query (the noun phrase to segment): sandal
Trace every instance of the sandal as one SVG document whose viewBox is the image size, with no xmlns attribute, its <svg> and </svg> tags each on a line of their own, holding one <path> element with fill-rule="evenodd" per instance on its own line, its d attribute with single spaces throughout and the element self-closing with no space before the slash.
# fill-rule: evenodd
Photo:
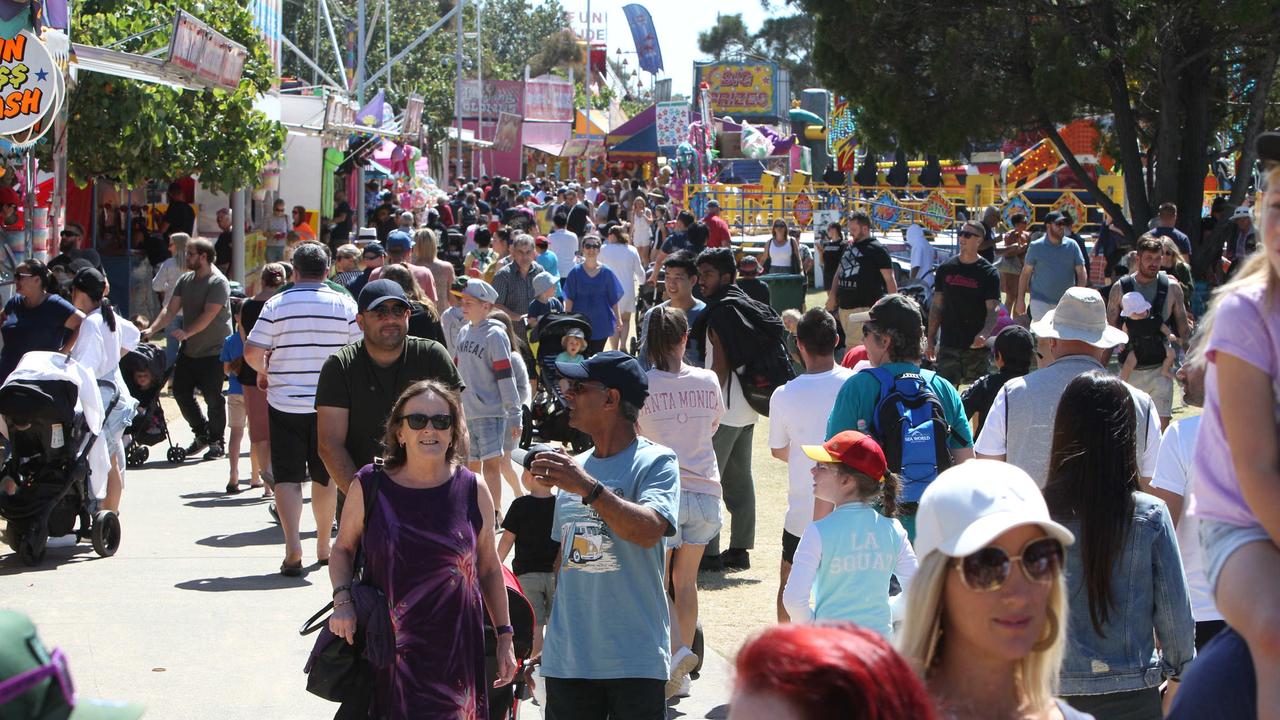
<svg viewBox="0 0 1280 720">
<path fill-rule="evenodd" d="M 300 560 L 294 563 L 290 563 L 287 561 L 282 562 L 280 569 L 280 574 L 287 577 L 299 577 L 304 574 L 302 562 Z"/>
<path fill-rule="evenodd" d="M 231 495 L 235 495 L 240 493 L 239 482 L 235 483 L 229 483 L 224 489 L 226 494 Z"/>
</svg>

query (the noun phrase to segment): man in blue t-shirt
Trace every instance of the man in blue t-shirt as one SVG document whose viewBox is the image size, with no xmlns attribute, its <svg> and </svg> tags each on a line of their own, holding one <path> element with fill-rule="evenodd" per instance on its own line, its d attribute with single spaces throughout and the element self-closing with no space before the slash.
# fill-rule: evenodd
<svg viewBox="0 0 1280 720">
<path fill-rule="evenodd" d="M 1015 318 L 1027 314 L 1026 294 L 1030 292 L 1030 315 L 1032 320 L 1038 320 L 1055 307 L 1068 288 L 1075 286 L 1088 286 L 1083 253 L 1075 242 L 1064 242 L 1066 233 L 1071 224 L 1070 219 L 1057 212 L 1052 212 L 1046 217 L 1044 236 L 1031 242 L 1026 253 L 1013 312 Z"/>
<path fill-rule="evenodd" d="M 664 537 L 673 535 L 678 516 L 680 489 L 678 460 L 672 450 L 636 436 L 635 422 L 648 394 L 647 377 L 635 359 L 619 351 L 599 353 L 581 364 L 556 363 L 562 376 L 559 389 L 570 409 L 570 426 L 590 435 L 595 449 L 574 457 L 557 451 L 537 452 L 529 466 L 536 482 L 559 488 L 551 537 L 560 543 L 556 597 L 543 645 L 542 668 L 547 694 L 546 717 L 550 720 L 602 720 L 627 707 L 626 717 L 660 720 L 665 716 L 665 686 L 668 678 L 670 622 L 664 582 Z"/>
</svg>

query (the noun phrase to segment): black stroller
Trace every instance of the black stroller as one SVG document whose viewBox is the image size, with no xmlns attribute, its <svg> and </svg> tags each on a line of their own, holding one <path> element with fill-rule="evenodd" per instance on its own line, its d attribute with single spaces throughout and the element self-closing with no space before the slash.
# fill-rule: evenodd
<svg viewBox="0 0 1280 720">
<path fill-rule="evenodd" d="M 574 452 L 582 452 L 593 446 L 588 435 L 569 426 L 569 411 L 558 391 L 559 374 L 555 365 L 556 356 L 561 352 L 563 339 L 570 329 L 580 330 L 587 339 L 591 339 L 591 326 L 586 316 L 578 313 L 553 313 L 543 317 L 530 334 L 530 345 L 535 346 L 536 370 L 539 381 L 539 389 L 533 400 L 528 427 L 522 439 L 522 446 L 526 447 L 533 442 L 560 441 Z"/>
<path fill-rule="evenodd" d="M 94 550 L 102 557 L 112 556 L 118 548 L 121 535 L 119 519 L 113 511 L 98 509 L 99 503 L 90 489 L 88 456 L 97 436 L 90 432 L 86 418 L 75 410 L 78 393 L 77 384 L 68 379 L 16 379 L 12 376 L 0 389 L 0 413 L 7 421 L 9 436 L 0 476 L 16 485 L 14 494 L 0 491 L 0 514 L 7 522 L 3 539 L 27 566 L 38 565 L 44 558 L 50 537 L 61 537 L 73 534 L 76 542 L 90 537 Z M 109 399 L 104 410 L 104 417 L 110 413 L 117 401 L 114 385 L 102 379 L 97 385 L 111 391 L 102 393 Z M 66 358 L 49 352 L 55 358 Z"/>
<path fill-rule="evenodd" d="M 163 348 L 149 343 L 140 343 L 137 348 L 126 353 L 120 360 L 120 369 L 129 392 L 138 401 L 138 411 L 127 433 L 128 441 L 126 445 L 126 468 L 139 468 L 149 459 L 149 446 L 155 446 L 163 440 L 169 443 L 167 458 L 170 463 L 179 464 L 186 460 L 186 449 L 173 443 L 168 431 L 167 422 L 159 398 L 160 392 L 167 380 L 166 359 Z"/>
</svg>

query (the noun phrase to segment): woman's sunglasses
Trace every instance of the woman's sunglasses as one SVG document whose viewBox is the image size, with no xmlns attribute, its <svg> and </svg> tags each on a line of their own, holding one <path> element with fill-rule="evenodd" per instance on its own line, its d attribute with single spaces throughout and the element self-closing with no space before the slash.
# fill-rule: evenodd
<svg viewBox="0 0 1280 720">
<path fill-rule="evenodd" d="M 583 245 L 584 250 L 588 250 L 593 249 L 597 250 L 601 248 L 601 245 L 597 243 L 587 243 Z"/>
<path fill-rule="evenodd" d="M 40 666 L 6 679 L 0 682 L 0 706 L 7 704 L 30 690 L 51 676 L 56 680 L 64 701 L 68 707 L 75 707 L 75 691 L 66 658 L 60 649 L 55 649 L 51 655 L 50 661 Z"/>
<path fill-rule="evenodd" d="M 1034 540 L 1025 545 L 1018 556 L 1010 557 L 1005 550 L 997 546 L 990 546 L 955 561 L 955 566 L 960 572 L 963 583 L 971 590 L 986 592 L 1000 589 L 1008 579 L 1012 571 L 1012 565 L 1015 561 L 1020 565 L 1024 576 L 1028 581 L 1036 583 L 1047 583 L 1053 580 L 1062 567 L 1064 555 L 1063 545 L 1056 539 L 1047 537 Z"/>
<path fill-rule="evenodd" d="M 454 419 L 450 414 L 428 415 L 417 413 L 402 416 L 401 420 L 407 423 L 410 429 L 417 431 L 424 430 L 429 423 L 435 430 L 449 430 L 453 425 Z"/>
<path fill-rule="evenodd" d="M 982 238 L 984 235 L 971 231 L 961 231 L 956 234 L 960 238 Z"/>
</svg>

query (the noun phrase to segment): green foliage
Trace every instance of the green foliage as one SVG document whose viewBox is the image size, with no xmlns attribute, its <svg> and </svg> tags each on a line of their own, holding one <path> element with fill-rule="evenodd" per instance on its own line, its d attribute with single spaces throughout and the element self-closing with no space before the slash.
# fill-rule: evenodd
<svg viewBox="0 0 1280 720">
<path fill-rule="evenodd" d="M 819 85 L 814 70 L 812 54 L 815 27 L 813 15 L 806 13 L 796 13 L 791 15 L 767 18 L 757 32 L 752 32 L 745 24 L 741 14 L 720 15 L 716 25 L 698 34 L 698 49 L 716 60 L 728 60 L 742 58 L 761 58 L 775 62 L 790 74 L 793 96 L 798 96 L 801 90 Z"/>
<path fill-rule="evenodd" d="M 75 182 L 82 183 L 100 176 L 134 187 L 150 180 L 198 174 L 204 185 L 225 191 L 255 185 L 264 166 L 282 150 L 285 135 L 284 128 L 253 109 L 254 98 L 269 89 L 273 73 L 271 61 L 248 12 L 238 0 L 148 0 L 87 0 L 76 7 L 73 41 L 141 54 L 167 46 L 175 10 L 182 7 L 248 49 L 250 55 L 239 88 L 232 94 L 221 90 L 179 91 L 168 87 L 81 71 L 68 99 L 68 173 Z M 157 26 L 163 29 L 120 45 L 114 43 Z"/>
</svg>

